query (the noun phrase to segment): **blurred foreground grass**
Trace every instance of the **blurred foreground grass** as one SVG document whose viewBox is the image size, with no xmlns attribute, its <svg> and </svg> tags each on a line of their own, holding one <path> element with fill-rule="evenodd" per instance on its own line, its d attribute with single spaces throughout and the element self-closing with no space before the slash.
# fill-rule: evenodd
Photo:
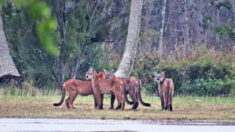
<svg viewBox="0 0 235 132">
<path fill-rule="evenodd" d="M 105 95 L 104 104 L 104 110 L 98 110 L 94 109 L 93 96 L 78 96 L 75 101 L 74 105 L 77 109 L 67 109 L 64 102 L 61 106 L 57 107 L 52 106 L 52 104 L 60 100 L 60 96 L 57 95 L 53 96 L 18 96 L 6 95 L 0 94 L 0 117 L 11 117 L 48 118 L 86 118 L 109 119 L 172 119 L 207 120 L 235 120 L 235 98 L 226 97 L 203 97 L 185 96 L 187 97 L 180 96 L 174 97 L 173 102 L 174 112 L 165 111 L 161 111 L 160 105 L 160 101 L 159 97 L 153 96 L 143 96 L 143 101 L 151 103 L 151 107 L 145 107 L 140 104 L 136 111 L 130 111 L 131 105 L 126 105 L 124 110 L 109 110 L 110 102 L 110 97 Z"/>
</svg>

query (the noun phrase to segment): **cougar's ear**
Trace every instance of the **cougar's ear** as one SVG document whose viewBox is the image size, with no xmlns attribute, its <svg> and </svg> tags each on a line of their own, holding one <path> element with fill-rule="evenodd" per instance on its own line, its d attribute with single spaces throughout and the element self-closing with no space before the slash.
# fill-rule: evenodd
<svg viewBox="0 0 235 132">
<path fill-rule="evenodd" d="M 103 73 L 107 73 L 107 70 L 106 69 L 102 70 L 105 72 Z"/>
<path fill-rule="evenodd" d="M 89 71 L 93 72 L 94 70 L 92 66 L 91 68 L 90 66 Z"/>
<path fill-rule="evenodd" d="M 153 72 L 153 75 L 156 76 L 157 72 Z"/>
</svg>

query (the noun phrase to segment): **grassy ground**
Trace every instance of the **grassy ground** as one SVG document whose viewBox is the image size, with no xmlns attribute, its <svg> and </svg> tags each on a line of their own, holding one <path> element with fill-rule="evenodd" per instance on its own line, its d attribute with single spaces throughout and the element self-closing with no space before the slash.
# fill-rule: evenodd
<svg viewBox="0 0 235 132">
<path fill-rule="evenodd" d="M 109 110 L 110 102 L 109 96 L 106 96 L 104 100 L 104 110 L 94 110 L 93 96 L 88 96 L 84 97 L 78 96 L 75 101 L 74 105 L 77 109 L 66 109 L 65 103 L 62 104 L 62 106 L 56 107 L 52 106 L 52 104 L 60 100 L 60 96 L 19 96 L 1 95 L 0 93 L 0 117 L 23 117 L 46 118 L 87 118 L 110 119 L 174 119 L 205 120 L 203 119 L 212 120 L 235 120 L 235 98 L 209 97 L 194 97 L 188 96 L 184 97 L 178 96 L 179 97 L 174 97 L 173 102 L 174 112 L 165 111 L 161 111 L 160 105 L 160 101 L 159 97 L 148 96 L 143 97 L 144 101 L 151 103 L 152 107 L 145 107 L 141 105 L 139 106 L 137 111 L 133 111 L 127 110 L 132 107 L 126 104 L 125 110 Z"/>
</svg>

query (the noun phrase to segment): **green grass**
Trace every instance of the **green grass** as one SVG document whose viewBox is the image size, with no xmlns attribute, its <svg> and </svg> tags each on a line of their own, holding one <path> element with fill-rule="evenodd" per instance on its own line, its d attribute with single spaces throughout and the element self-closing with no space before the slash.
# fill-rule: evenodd
<svg viewBox="0 0 235 132">
<path fill-rule="evenodd" d="M 126 105 L 125 110 L 109 110 L 110 102 L 109 96 L 105 96 L 104 103 L 104 110 L 98 110 L 94 109 L 93 96 L 78 96 L 75 101 L 74 105 L 77 109 L 67 109 L 64 102 L 61 106 L 57 107 L 52 106 L 52 104 L 60 100 L 60 96 L 18 96 L 4 95 L 0 94 L 0 117 L 23 117 L 46 118 L 86 118 L 109 119 L 179 119 L 202 120 L 235 120 L 235 98 L 215 97 L 200 97 L 188 96 L 184 97 L 180 96 L 174 97 L 173 102 L 174 112 L 165 111 L 161 111 L 160 105 L 160 101 L 159 97 L 155 96 L 143 96 L 143 101 L 151 103 L 151 107 L 145 107 L 140 104 L 136 111 L 130 111 L 131 105 Z"/>
</svg>

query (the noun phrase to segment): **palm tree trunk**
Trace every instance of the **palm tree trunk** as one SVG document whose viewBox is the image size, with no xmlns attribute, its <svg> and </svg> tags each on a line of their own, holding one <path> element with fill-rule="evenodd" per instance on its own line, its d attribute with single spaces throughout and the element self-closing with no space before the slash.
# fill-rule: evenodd
<svg viewBox="0 0 235 132">
<path fill-rule="evenodd" d="M 127 37 L 125 50 L 120 64 L 116 73 L 114 75 L 122 78 L 128 78 L 132 70 L 136 53 L 139 39 L 139 36 L 141 24 L 141 16 L 142 12 L 143 0 L 132 0 L 131 5 L 129 22 L 128 29 L 128 33 Z"/>
<path fill-rule="evenodd" d="M 6 76 L 10 76 L 19 77 L 20 75 L 10 55 L 9 50 L 6 39 L 3 27 L 3 23 L 1 15 L 0 16 L 0 78 Z"/>
</svg>

